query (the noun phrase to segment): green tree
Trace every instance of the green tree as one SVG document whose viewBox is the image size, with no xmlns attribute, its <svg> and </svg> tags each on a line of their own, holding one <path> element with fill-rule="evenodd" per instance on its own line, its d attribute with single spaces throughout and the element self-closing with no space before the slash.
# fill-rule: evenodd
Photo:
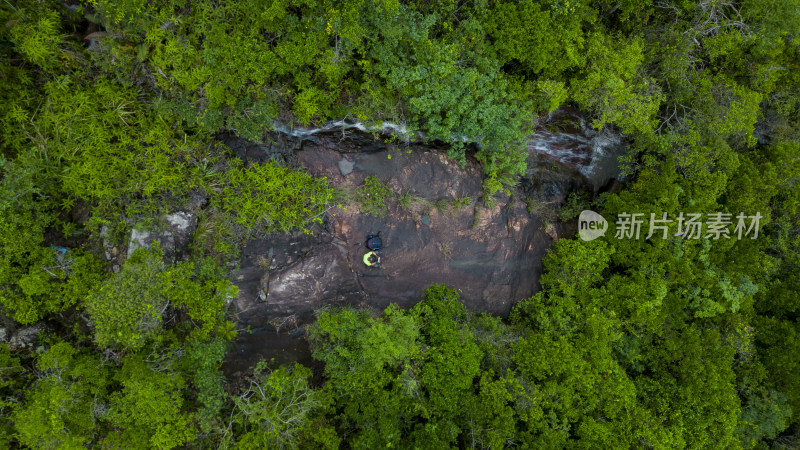
<svg viewBox="0 0 800 450">
<path fill-rule="evenodd" d="M 170 306 L 175 310 L 184 310 L 197 326 L 188 328 L 192 337 L 201 342 L 209 340 L 214 332 L 218 331 L 229 339 L 224 313 L 226 298 L 236 295 L 236 290 L 224 276 L 217 263 L 209 259 L 180 263 L 174 266 L 168 266 L 163 262 L 160 247 L 155 246 L 151 249 L 140 249 L 134 252 L 118 274 L 114 274 L 92 291 L 85 299 L 85 307 L 95 326 L 95 341 L 102 346 L 116 345 L 134 350 L 142 348 L 149 339 L 162 339 L 161 326 Z"/>
<path fill-rule="evenodd" d="M 169 304 L 169 300 L 164 294 L 166 265 L 162 262 L 160 249 L 151 252 L 144 249 L 135 251 L 119 273 L 114 275 L 100 285 L 85 298 L 86 309 L 95 326 L 95 341 L 101 346 L 119 345 L 136 350 L 142 347 L 148 339 L 159 335 L 164 315 Z"/>
<path fill-rule="evenodd" d="M 311 446 L 318 448 L 338 448 L 340 440 L 334 429 L 326 424 L 322 414 L 327 408 L 330 401 L 327 392 L 315 390 L 308 382 L 312 374 L 310 370 L 298 364 L 291 367 L 283 366 L 273 371 L 267 370 L 265 361 L 260 361 L 254 369 L 254 379 L 249 389 L 240 396 L 234 398 L 235 408 L 233 415 L 233 422 L 236 426 L 234 434 L 237 446 L 241 448 L 297 448 Z"/>
<path fill-rule="evenodd" d="M 31 377 L 31 373 L 22 366 L 20 358 L 11 352 L 7 344 L 0 344 L 0 432 L 0 446 L 8 448 L 10 444 L 14 431 L 13 413 L 15 406 L 20 404 L 23 390 L 27 385 Z"/>
<path fill-rule="evenodd" d="M 197 409 L 195 415 L 201 430 L 206 433 L 217 431 L 222 428 L 221 414 L 223 406 L 227 400 L 227 395 L 224 389 L 225 385 L 223 373 L 220 369 L 227 350 L 227 342 L 219 336 L 208 342 L 192 342 L 186 351 L 187 356 L 182 362 L 181 370 L 192 375 L 192 384 L 196 395 L 189 398 L 196 397 Z"/>
<path fill-rule="evenodd" d="M 657 122 L 654 118 L 663 99 L 659 88 L 655 81 L 643 73 L 642 67 L 644 59 L 643 49 L 644 43 L 637 39 L 626 40 L 615 39 L 603 33 L 589 35 L 587 42 L 585 76 L 572 82 L 572 98 L 584 108 L 594 113 L 596 118 L 591 125 L 599 129 L 610 123 L 619 126 L 623 133 L 647 134 L 654 130 Z"/>
<path fill-rule="evenodd" d="M 150 366 L 141 354 L 133 354 L 124 358 L 122 367 L 115 375 L 115 380 L 121 385 L 121 389 L 111 394 L 109 398 L 107 419 L 112 428 L 108 435 L 104 437 L 103 442 L 113 446 L 122 446 L 130 448 L 149 448 L 168 449 L 177 447 L 192 441 L 197 433 L 191 413 L 184 411 L 184 402 L 183 391 L 187 379 L 179 371 L 169 370 L 170 360 L 156 361 L 156 368 Z"/>
<path fill-rule="evenodd" d="M 40 373 L 32 389 L 28 391 L 24 403 L 17 408 L 13 415 L 16 431 L 15 437 L 24 445 L 37 448 L 83 448 L 95 438 L 100 430 L 100 421 L 104 418 L 107 407 L 103 400 L 108 384 L 108 369 L 95 354 L 79 350 L 64 341 L 51 346 L 37 361 L 37 368 Z"/>
</svg>

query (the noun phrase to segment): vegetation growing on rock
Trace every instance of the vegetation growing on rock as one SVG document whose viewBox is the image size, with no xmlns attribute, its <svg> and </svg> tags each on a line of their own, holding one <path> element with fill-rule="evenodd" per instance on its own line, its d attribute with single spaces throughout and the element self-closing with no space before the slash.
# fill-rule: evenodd
<svg viewBox="0 0 800 450">
<path fill-rule="evenodd" d="M 536 1 L 411 2 L 407 1 L 90 1 L 74 5 L 54 0 L 0 4 L 0 309 L 16 326 L 45 321 L 54 326 L 31 352 L 0 343 L 0 445 L 39 448 L 121 447 L 126 448 L 233 447 L 298 448 L 379 447 L 794 448 L 800 441 L 800 85 L 800 4 L 797 0 L 662 2 Z M 329 183 L 288 164 L 240 162 L 216 139 L 222 131 L 258 141 L 279 124 L 313 126 L 341 117 L 375 125 L 388 120 L 447 144 L 448 156 L 462 164 L 473 155 L 482 165 L 486 205 L 525 172 L 524 140 L 538 117 L 566 105 L 586 111 L 594 127 L 612 127 L 624 134 L 630 149 L 623 162 L 630 181 L 622 191 L 594 200 L 572 197 L 560 217 L 570 219 L 590 200 L 608 219 L 624 212 L 762 214 L 759 239 L 685 239 L 672 233 L 665 239 L 559 240 L 546 259 L 541 292 L 518 303 L 507 321 L 466 311 L 454 286 L 432 285 L 412 309 L 387 308 L 379 315 L 351 308 L 322 311 L 308 336 L 322 371 L 316 379 L 309 368 L 257 364 L 245 387 L 232 385 L 219 370 L 237 330 L 228 303 L 235 294 L 229 271 L 242 243 L 256 234 L 310 229 L 336 198 Z M 198 229 L 186 260 L 168 265 L 156 248 L 138 250 L 126 261 L 120 249 L 131 226 L 186 207 L 197 199 Z M 362 189 L 365 212 L 380 215 L 390 191 L 373 178 Z M 397 200 L 410 208 L 413 197 Z"/>
</svg>

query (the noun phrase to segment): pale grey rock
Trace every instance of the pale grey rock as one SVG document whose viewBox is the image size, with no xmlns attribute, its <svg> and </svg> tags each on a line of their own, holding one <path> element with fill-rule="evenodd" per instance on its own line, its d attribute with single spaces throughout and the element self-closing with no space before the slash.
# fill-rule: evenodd
<svg viewBox="0 0 800 450">
<path fill-rule="evenodd" d="M 101 226 L 100 234 L 105 258 L 110 261 L 114 255 L 113 256 L 111 251 L 113 246 L 110 237 L 110 229 L 105 225 Z"/>
<path fill-rule="evenodd" d="M 40 333 L 44 332 L 44 326 L 37 324 L 35 325 L 19 329 L 9 340 L 9 348 L 13 350 L 26 349 L 34 348 L 38 341 Z"/>
<path fill-rule="evenodd" d="M 430 226 L 431 224 L 431 219 L 429 215 L 426 214 L 421 216 L 421 222 L 423 225 Z"/>
<path fill-rule="evenodd" d="M 138 226 L 133 229 L 129 240 L 127 257 L 130 257 L 137 249 L 150 247 L 155 241 L 159 241 L 166 262 L 173 263 L 179 261 L 184 256 L 189 245 L 197 225 L 197 216 L 191 213 L 182 211 L 169 214 L 163 218 L 162 227 L 155 226 L 150 228 Z"/>
<path fill-rule="evenodd" d="M 345 158 L 340 159 L 338 162 L 338 166 L 340 173 L 344 176 L 346 176 L 353 172 L 355 164 L 356 163 Z"/>
</svg>

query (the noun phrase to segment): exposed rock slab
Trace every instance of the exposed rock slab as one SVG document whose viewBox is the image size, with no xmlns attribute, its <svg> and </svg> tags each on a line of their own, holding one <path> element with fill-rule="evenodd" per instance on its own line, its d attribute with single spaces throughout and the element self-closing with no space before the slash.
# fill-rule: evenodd
<svg viewBox="0 0 800 450">
<path fill-rule="evenodd" d="M 4 327 L 0 328 L 0 343 L 7 343 L 11 350 L 33 349 L 38 344 L 40 335 L 46 330 L 45 326 L 40 323 L 29 326 L 16 329 L 9 327 Z"/>
<path fill-rule="evenodd" d="M 262 239 L 251 241 L 244 250 L 240 269 L 235 275 L 240 293 L 235 300 L 239 321 L 245 323 L 261 324 L 275 317 L 296 315 L 306 321 L 315 309 L 327 305 L 353 302 L 365 298 L 348 263 L 343 247 L 333 241 L 332 237 L 326 233 L 319 233 L 315 236 L 295 234 L 275 234 Z"/>
<path fill-rule="evenodd" d="M 507 314 L 513 301 L 528 297 L 535 292 L 541 268 L 541 258 L 552 240 L 539 229 L 537 221 L 528 217 L 523 205 L 513 202 L 507 211 L 505 205 L 483 210 L 476 224 L 472 208 L 450 212 L 433 211 L 430 215 L 430 227 L 422 224 L 401 210 L 393 210 L 385 219 L 364 216 L 355 211 L 337 215 L 333 220 L 334 234 L 356 244 L 348 246 L 348 257 L 351 265 L 359 275 L 359 283 L 367 295 L 369 304 L 382 308 L 394 301 L 406 307 L 416 303 L 424 289 L 434 283 L 444 283 L 462 290 L 462 298 L 470 309 L 503 315 Z M 382 230 L 384 246 L 381 269 L 366 268 L 361 261 L 365 248 L 362 244 L 364 235 Z"/>
<path fill-rule="evenodd" d="M 352 172 L 344 175 L 339 163 L 345 154 L 323 139 L 307 140 L 296 157 L 313 175 L 326 177 L 335 185 L 356 189 L 369 176 L 375 176 L 398 192 L 410 192 L 426 207 L 414 206 L 405 211 L 392 200 L 384 218 L 365 215 L 355 206 L 330 210 L 326 229 L 311 236 L 301 234 L 272 236 L 251 242 L 245 250 L 238 281 L 240 292 L 236 302 L 240 320 L 249 323 L 261 323 L 274 317 L 292 315 L 308 318 L 314 309 L 331 304 L 364 304 L 381 309 L 393 301 L 405 307 L 416 303 L 425 289 L 434 283 L 444 283 L 462 290 L 462 298 L 469 309 L 506 315 L 515 301 L 529 297 L 537 291 L 542 258 L 557 231 L 551 224 L 549 236 L 541 219 L 528 213 L 520 192 L 515 198 L 502 198 L 493 208 L 485 208 L 478 200 L 481 194 L 481 172 L 477 163 L 471 160 L 464 169 L 440 152 L 419 148 L 404 149 L 385 144 L 363 153 L 346 153 L 347 161 L 352 162 Z M 367 268 L 362 261 L 365 235 L 382 231 L 384 245 L 382 269 Z M 470 199 L 466 206 L 457 209 L 451 201 L 465 197 Z M 431 206 L 443 198 L 449 205 L 441 210 Z"/>
</svg>

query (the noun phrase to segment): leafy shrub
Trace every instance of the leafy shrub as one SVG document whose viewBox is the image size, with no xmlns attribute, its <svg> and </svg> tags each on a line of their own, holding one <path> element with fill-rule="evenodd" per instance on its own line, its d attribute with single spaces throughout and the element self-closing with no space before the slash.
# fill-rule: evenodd
<svg viewBox="0 0 800 450">
<path fill-rule="evenodd" d="M 414 195 L 409 192 L 405 192 L 402 194 L 397 196 L 397 201 L 400 208 L 408 210 L 411 206 L 411 205 L 414 200 Z"/>
<path fill-rule="evenodd" d="M 224 390 L 224 376 L 220 370 L 227 348 L 227 342 L 222 338 L 217 337 L 206 343 L 194 341 L 190 345 L 187 351 L 186 365 L 185 370 L 193 375 L 193 382 L 199 405 L 196 416 L 201 429 L 205 432 L 212 430 L 215 425 L 219 425 L 219 415 L 227 396 Z"/>
<path fill-rule="evenodd" d="M 470 205 L 470 204 L 472 200 L 470 197 L 466 196 L 464 197 L 460 197 L 454 200 L 453 203 L 454 208 L 458 209 L 462 209 Z"/>
<path fill-rule="evenodd" d="M 4 178 L 0 183 L 0 260 L 0 304 L 4 305 L 15 320 L 23 324 L 36 322 L 48 314 L 59 312 L 77 303 L 103 276 L 102 264 L 98 259 L 77 249 L 71 249 L 64 257 L 57 257 L 56 252 L 45 245 L 45 231 L 55 223 L 57 207 L 49 194 L 55 194 L 49 189 L 41 189 L 35 172 L 20 176 L 21 166 L 9 162 L 5 167 Z"/>
<path fill-rule="evenodd" d="M 585 196 L 572 191 L 567 198 L 564 205 L 559 209 L 558 214 L 559 219 L 563 222 L 566 222 L 575 218 L 579 215 L 581 211 L 590 208 L 590 202 Z"/>
<path fill-rule="evenodd" d="M 300 443 L 312 444 L 317 448 L 335 448 L 339 440 L 333 428 L 325 425 L 319 418 L 320 414 L 328 406 L 329 396 L 323 391 L 314 389 L 309 382 L 312 372 L 298 363 L 291 367 L 283 366 L 273 371 L 268 370 L 263 360 L 256 365 L 254 373 L 255 379 L 250 388 L 239 397 L 234 398 L 235 407 L 233 420 L 239 433 L 236 437 L 237 445 L 242 448 L 296 448 Z"/>
<path fill-rule="evenodd" d="M 165 312 L 169 306 L 185 311 L 197 326 L 191 330 L 191 337 L 198 342 L 208 341 L 217 327 L 225 327 L 224 309 L 227 297 L 236 295 L 236 288 L 231 285 L 215 262 L 208 258 L 197 261 L 190 261 L 171 266 L 164 265 L 160 248 L 156 245 L 151 249 L 140 249 L 134 252 L 123 267 L 120 273 L 111 276 L 86 297 L 86 309 L 95 325 L 95 339 L 100 346 L 117 345 L 135 350 L 141 348 L 149 339 L 158 337 Z"/>
<path fill-rule="evenodd" d="M 10 351 L 8 344 L 4 343 L 0 343 L 0 365 L 3 369 L 0 372 L 0 447 L 6 448 L 10 448 L 10 441 L 14 431 L 14 426 L 12 414 L 15 405 L 19 403 L 17 396 L 26 386 L 31 375 L 22 365 L 20 359 Z"/>
<path fill-rule="evenodd" d="M 223 176 L 224 185 L 220 192 L 213 194 L 211 200 L 212 206 L 224 213 L 224 217 L 244 228 L 247 232 L 258 230 L 269 232 L 276 231 L 307 230 L 311 222 L 321 222 L 321 217 L 327 205 L 333 199 L 333 192 L 324 178 L 316 178 L 306 172 L 283 167 L 271 161 L 244 167 L 240 161 L 234 159 Z"/>
<path fill-rule="evenodd" d="M 95 326 L 95 339 L 100 346 L 108 346 L 116 344 L 133 349 L 141 348 L 147 339 L 154 337 L 159 333 L 164 312 L 169 302 L 164 292 L 165 288 L 164 273 L 167 267 L 161 260 L 160 249 L 151 252 L 145 249 L 138 249 L 123 266 L 121 272 L 113 275 L 94 290 L 86 299 L 86 309 Z"/>
<path fill-rule="evenodd" d="M 57 12 L 53 10 L 31 11 L 32 14 L 26 14 L 18 9 L 16 18 L 8 22 L 6 27 L 10 29 L 10 37 L 16 48 L 28 61 L 45 69 L 54 69 L 58 66 L 61 47 L 64 36 L 60 32 L 61 23 Z"/>
<path fill-rule="evenodd" d="M 227 340 L 232 339 L 237 334 L 231 331 L 233 323 L 226 321 L 225 310 L 227 299 L 235 297 L 239 289 L 228 281 L 228 271 L 216 260 L 208 257 L 183 262 L 171 267 L 165 275 L 167 287 L 164 293 L 171 304 L 185 312 L 192 320 L 194 327 L 190 327 L 191 331 L 189 337 L 196 342 L 207 342 L 215 335 Z"/>
<path fill-rule="evenodd" d="M 33 448 L 81 448 L 88 444 L 100 429 L 99 424 L 101 417 L 99 405 L 95 401 L 104 394 L 108 382 L 107 369 L 96 355 L 86 352 L 82 352 L 65 341 L 53 345 L 40 357 L 37 363 L 39 378 L 27 393 L 24 405 L 20 405 L 14 415 L 17 439 L 24 445 Z"/>
<path fill-rule="evenodd" d="M 393 191 L 386 185 L 382 183 L 374 176 L 370 176 L 365 179 L 364 184 L 358 191 L 358 200 L 360 204 L 361 212 L 365 214 L 379 217 L 383 217 L 386 213 L 388 207 L 387 203 L 394 195 Z"/>
</svg>

